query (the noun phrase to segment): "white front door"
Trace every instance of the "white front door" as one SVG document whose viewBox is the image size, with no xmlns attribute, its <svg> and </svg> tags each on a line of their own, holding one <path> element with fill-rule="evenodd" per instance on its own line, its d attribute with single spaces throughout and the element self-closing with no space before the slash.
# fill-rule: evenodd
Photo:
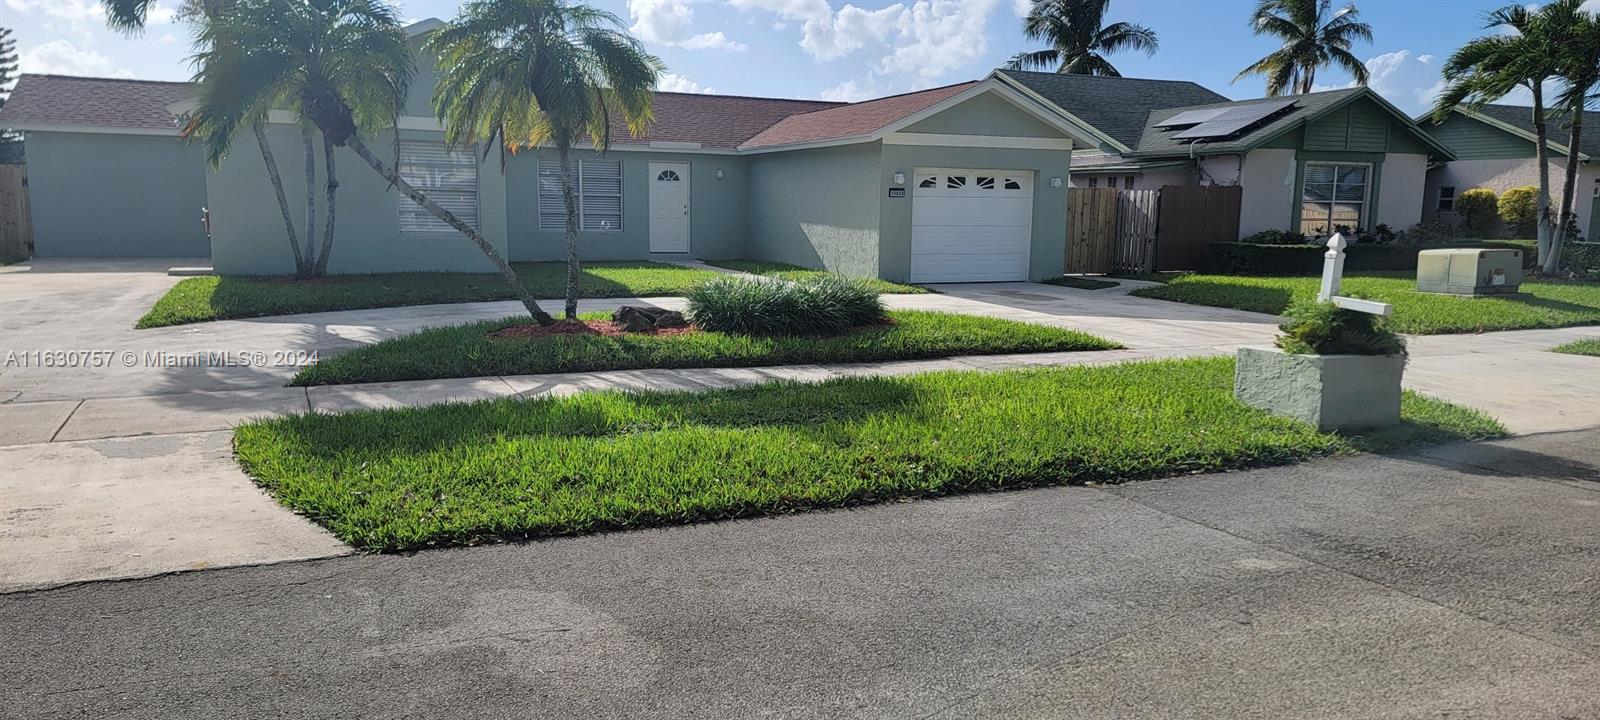
<svg viewBox="0 0 1600 720">
<path fill-rule="evenodd" d="M 649 191 L 649 250 L 654 253 L 685 253 L 689 251 L 690 213 L 690 184 L 689 163 L 650 162 L 647 167 L 650 176 Z"/>
<path fill-rule="evenodd" d="M 1031 245 L 1031 215 L 1034 177 L 1032 171 L 935 168 L 917 168 L 912 189 L 912 249 L 910 281 L 921 283 L 1007 281 L 1027 280 Z"/>
</svg>

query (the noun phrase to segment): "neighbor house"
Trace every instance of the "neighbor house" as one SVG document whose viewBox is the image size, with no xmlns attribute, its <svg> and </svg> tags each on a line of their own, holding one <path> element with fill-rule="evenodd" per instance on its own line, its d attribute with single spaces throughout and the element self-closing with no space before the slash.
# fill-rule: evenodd
<svg viewBox="0 0 1600 720">
<path fill-rule="evenodd" d="M 657 92 L 654 121 L 641 138 L 614 127 L 611 150 L 574 152 L 582 230 L 581 253 L 587 259 L 740 258 L 772 260 L 910 282 L 1027 280 L 1057 276 L 1063 267 L 1067 184 L 1073 148 L 1101 144 L 1101 135 L 1036 101 L 994 75 L 980 80 L 852 104 Z M 184 84 L 24 75 L 0 116 L 0 125 L 23 129 L 29 158 L 38 256 L 208 255 L 218 273 L 271 275 L 293 270 L 280 214 L 257 144 L 241 137 L 218 168 L 205 168 L 198 150 L 177 140 L 178 117 L 195 107 Z M 505 155 L 480 148 L 448 149 L 430 106 L 433 69 L 424 61 L 396 131 L 370 140 L 371 147 L 395 151 L 404 177 L 468 221 L 512 261 L 557 260 L 564 256 L 559 170 L 552 150 Z M 331 272 L 488 271 L 492 266 L 468 241 L 393 190 L 349 149 L 336 152 L 339 182 L 336 240 L 329 265 Z M 286 113 L 273 112 L 266 130 L 296 219 L 304 217 L 303 145 L 298 127 Z M 429 19 L 408 28 L 417 47 L 438 22 Z M 202 206 L 210 211 L 209 248 L 199 230 Z"/>
<path fill-rule="evenodd" d="M 1460 222 L 1453 202 L 1460 192 L 1473 188 L 1487 188 L 1499 193 L 1514 187 L 1538 185 L 1538 170 L 1531 107 L 1510 105 L 1487 105 L 1475 110 L 1459 108 L 1438 125 L 1419 117 L 1425 130 L 1455 151 L 1455 159 L 1432 168 L 1427 176 L 1425 218 L 1450 223 Z M 1600 202 L 1600 171 L 1591 162 L 1591 156 L 1600 155 L 1600 112 L 1586 112 L 1582 145 L 1576 154 L 1578 164 L 1574 209 L 1579 230 L 1589 239 L 1600 237 L 1599 214 L 1594 209 Z M 1566 164 L 1573 155 L 1568 146 L 1570 129 L 1564 120 L 1554 117 L 1547 124 L 1550 163 L 1549 172 L 1552 205 L 1558 206 Z"/>
<path fill-rule="evenodd" d="M 1401 231 L 1422 221 L 1424 176 L 1430 163 L 1453 159 L 1452 151 L 1372 90 L 1363 87 L 1273 98 L 1232 101 L 1192 83 L 1067 75 L 1002 70 L 996 78 L 1095 130 L 1102 142 L 1098 147 L 1077 149 L 1073 158 L 1074 186 L 1143 189 L 1171 185 L 1241 185 L 1240 236 L 1264 230 L 1291 229 L 1314 235 L 1330 233 L 1335 227 L 1370 228 L 1382 224 Z"/>
</svg>

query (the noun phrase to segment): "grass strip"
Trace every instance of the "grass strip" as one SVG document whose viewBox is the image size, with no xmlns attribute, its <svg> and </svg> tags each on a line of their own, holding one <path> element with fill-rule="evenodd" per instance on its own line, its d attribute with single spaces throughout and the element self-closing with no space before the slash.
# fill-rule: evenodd
<svg viewBox="0 0 1600 720">
<path fill-rule="evenodd" d="M 466 377 L 659 368 L 739 367 L 925 359 L 951 356 L 1115 349 L 1121 345 L 1089 334 L 1036 324 L 942 312 L 891 311 L 894 324 L 863 328 L 841 335 L 821 337 L 771 337 L 709 332 L 665 336 L 639 335 L 616 337 L 586 335 L 509 338 L 489 338 L 492 331 L 528 322 L 527 318 L 512 318 L 430 329 L 339 354 L 302 369 L 290 383 L 296 386 Z M 599 313 L 582 316 L 587 320 L 609 317 Z"/>
<path fill-rule="evenodd" d="M 1593 338 L 1579 340 L 1568 343 L 1552 348 L 1553 352 L 1600 357 L 1600 338 Z"/>
<path fill-rule="evenodd" d="M 1285 464 L 1317 456 L 1502 435 L 1505 429 L 1482 414 L 1409 393 L 1403 399 L 1404 425 L 1364 436 L 1343 437 L 1245 407 L 1232 396 L 1233 360 L 1210 358 L 990 373 L 952 372 L 893 378 L 855 378 L 812 385 L 783 383 L 699 393 L 589 393 L 563 398 L 494 401 L 332 415 L 306 414 L 247 422 L 234 431 L 236 455 L 243 468 L 284 505 L 316 521 L 359 549 L 380 551 L 657 526 L 948 494 L 1094 481 L 1107 482 Z"/>
<path fill-rule="evenodd" d="M 1600 281 L 1539 281 L 1522 283 L 1523 296 L 1464 297 L 1416 292 L 1413 273 L 1364 273 L 1343 278 L 1342 294 L 1386 302 L 1395 306 L 1390 327 L 1399 332 L 1415 334 L 1440 334 L 1573 326 L 1600 323 Z M 1179 277 L 1162 286 L 1134 290 L 1134 296 L 1273 314 L 1281 314 L 1293 301 L 1315 298 L 1320 278 L 1204 275 L 1193 274 Z"/>
<path fill-rule="evenodd" d="M 211 276 L 183 279 L 161 298 L 136 324 L 140 329 L 208 321 L 330 311 L 430 304 L 477 302 L 517 299 L 498 274 L 426 272 L 334 276 L 307 281 L 278 277 Z M 712 271 L 651 262 L 583 263 L 580 284 L 581 298 L 682 296 L 691 288 L 718 275 Z M 534 296 L 545 300 L 565 297 L 565 263 L 541 262 L 512 264 Z"/>
</svg>

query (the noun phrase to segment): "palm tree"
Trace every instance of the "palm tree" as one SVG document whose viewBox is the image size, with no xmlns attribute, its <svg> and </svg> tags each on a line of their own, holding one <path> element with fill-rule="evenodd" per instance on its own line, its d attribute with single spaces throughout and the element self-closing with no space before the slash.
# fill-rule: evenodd
<svg viewBox="0 0 1600 720">
<path fill-rule="evenodd" d="M 1549 22 L 1551 15 L 1530 10 L 1525 5 L 1508 5 L 1485 15 L 1484 28 L 1492 33 L 1470 41 L 1454 52 L 1441 67 L 1442 77 L 1447 84 L 1435 103 L 1432 113 L 1433 122 L 1442 123 L 1458 107 L 1475 109 L 1500 99 L 1519 87 L 1528 89 L 1532 97 L 1531 122 L 1534 128 L 1538 176 L 1537 255 L 1541 264 L 1547 260 L 1554 232 L 1550 210 L 1549 148 L 1547 118 L 1544 98 L 1544 84 L 1558 74 L 1562 50 L 1558 30 Z M 1571 0 L 1558 0 L 1559 5 Z"/>
<path fill-rule="evenodd" d="M 1127 50 L 1143 51 L 1147 56 L 1154 54 L 1158 48 L 1157 36 L 1153 30 L 1135 23 L 1121 22 L 1101 26 L 1111 0 L 1036 0 L 1023 22 L 1024 35 L 1030 40 L 1049 42 L 1050 48 L 1016 54 L 1006 64 L 1013 69 L 1045 68 L 1056 65 L 1058 73 L 1121 77 L 1120 73 L 1104 56 Z"/>
<path fill-rule="evenodd" d="M 554 145 L 559 159 L 566 216 L 565 233 L 568 266 L 565 309 L 567 319 L 576 319 L 579 276 L 578 239 L 579 221 L 573 183 L 571 152 L 575 139 L 587 134 L 597 153 L 609 148 L 611 116 L 619 115 L 634 136 L 641 135 L 652 116 L 652 99 L 663 64 L 622 30 L 622 21 L 612 13 L 579 4 L 569 5 L 561 0 L 474 0 L 465 4 L 457 18 L 433 33 L 426 47 L 439 56 L 440 79 L 433 98 L 435 113 L 445 123 L 447 144 L 458 147 L 499 141 L 503 153 Z"/>
<path fill-rule="evenodd" d="M 1355 40 L 1372 41 L 1371 26 L 1359 21 L 1359 12 L 1352 2 L 1334 13 L 1330 0 L 1260 0 L 1250 22 L 1254 34 L 1276 37 L 1282 41 L 1281 47 L 1247 67 L 1234 78 L 1234 82 L 1251 75 L 1264 75 L 1267 81 L 1266 92 L 1268 96 L 1308 93 L 1312 90 L 1317 69 L 1334 64 L 1348 71 L 1359 85 L 1365 85 L 1370 77 L 1366 67 L 1350 50 Z"/>
<path fill-rule="evenodd" d="M 323 135 L 325 156 L 332 158 L 332 148 L 348 147 L 401 193 L 462 234 L 489 259 L 534 318 L 544 325 L 554 320 L 539 308 L 515 271 L 479 232 L 413 187 L 395 168 L 383 162 L 367 147 L 360 133 L 392 129 L 404 102 L 414 68 L 411 51 L 395 9 L 381 0 L 233 0 L 227 11 L 201 30 L 196 57 L 199 105 L 188 128 L 205 141 L 208 156 L 214 162 L 224 156 L 240 126 L 259 119 L 267 107 L 291 110 Z M 337 184 L 329 162 L 330 194 Z"/>
<path fill-rule="evenodd" d="M 145 25 L 149 9 L 155 4 L 155 0 L 101 0 L 101 4 L 106 13 L 107 23 L 112 28 L 131 35 L 142 31 Z"/>
<path fill-rule="evenodd" d="M 1569 117 L 1569 157 L 1565 164 L 1558 227 L 1552 237 L 1548 254 L 1541 260 L 1544 273 L 1553 274 L 1559 272 L 1562 246 L 1573 223 L 1577 173 L 1576 155 L 1579 151 L 1586 108 L 1596 97 L 1596 88 L 1600 83 L 1600 18 L 1581 10 L 1579 0 L 1558 0 L 1540 9 L 1549 24 L 1559 32 L 1561 80 L 1565 88 L 1556 103 Z"/>
</svg>

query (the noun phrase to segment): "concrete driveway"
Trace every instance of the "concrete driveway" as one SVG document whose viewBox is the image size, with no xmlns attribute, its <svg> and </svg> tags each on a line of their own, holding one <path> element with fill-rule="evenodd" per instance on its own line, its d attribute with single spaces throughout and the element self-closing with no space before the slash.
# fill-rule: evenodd
<svg viewBox="0 0 1600 720">
<path fill-rule="evenodd" d="M 1250 718 L 1387 719 L 1600 717 L 1600 432 L 1536 436 L 1397 457 L 1360 456 L 1251 472 L 1188 477 L 1108 488 L 1062 487 L 510 545 L 243 568 L 0 596 L 0 704 L 10 717 L 953 718 Z"/>
</svg>

